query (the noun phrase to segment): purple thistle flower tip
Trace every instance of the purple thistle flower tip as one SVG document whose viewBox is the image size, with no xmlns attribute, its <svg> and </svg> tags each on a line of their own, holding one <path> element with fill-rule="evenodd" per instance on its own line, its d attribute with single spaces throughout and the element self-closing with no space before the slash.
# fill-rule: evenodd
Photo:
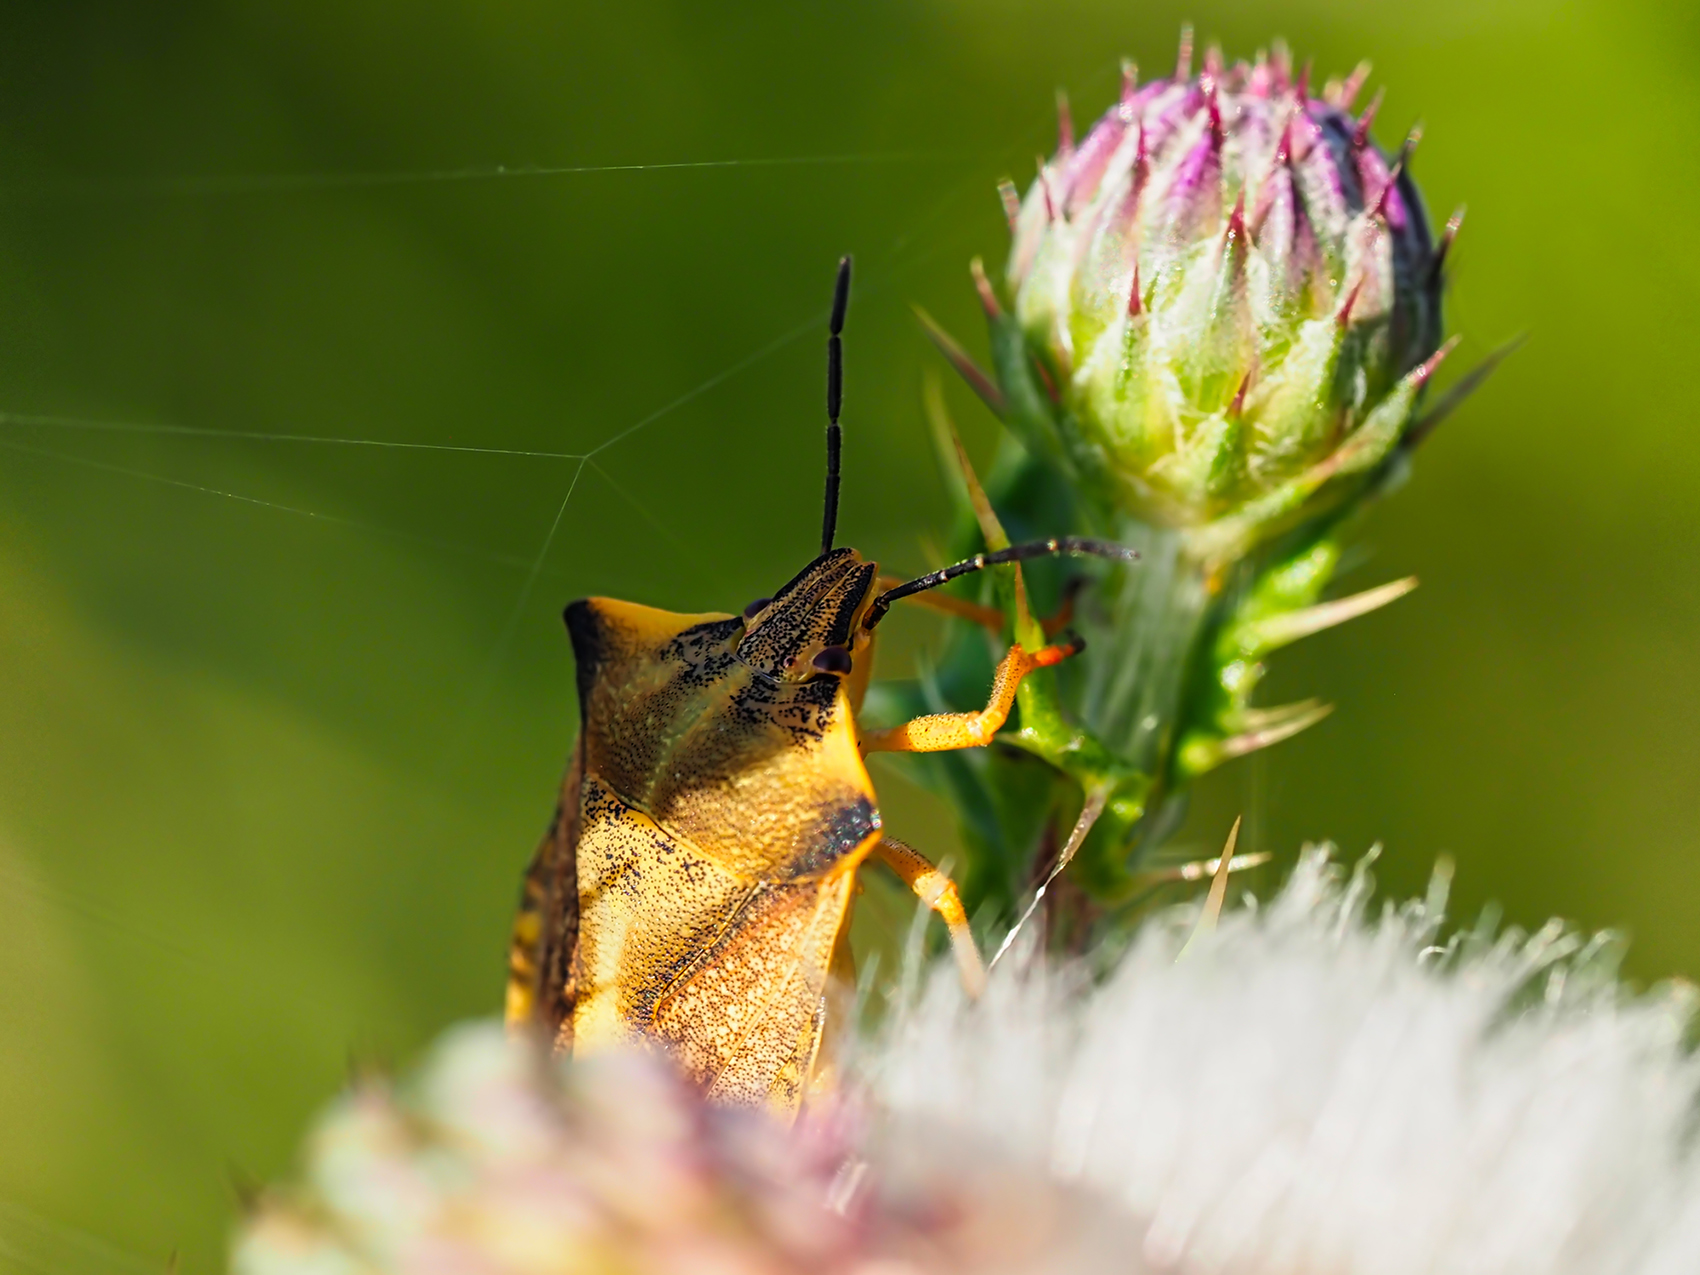
<svg viewBox="0 0 1700 1275">
<path fill-rule="evenodd" d="M 1211 45 L 1193 77 L 1190 33 L 1184 33 L 1177 75 L 1141 85 L 1128 63 L 1118 99 L 1078 141 L 1063 105 L 1058 150 L 1017 206 L 1005 193 L 1014 239 L 1005 277 L 1039 377 L 1061 409 L 1057 425 L 1121 476 L 1126 505 L 1142 515 L 1187 528 L 1305 503 L 1333 453 L 1373 423 L 1382 458 L 1398 443 L 1441 335 L 1440 266 L 1452 235 L 1435 242 L 1408 164 L 1417 133 L 1391 158 L 1370 138 L 1380 94 L 1356 117 L 1349 111 L 1369 71 L 1366 63 L 1313 96 L 1307 66 L 1295 76 L 1284 46 L 1232 65 Z M 1356 440 L 1354 458 L 1374 451 L 1368 439 Z M 1220 428 L 1232 411 L 1246 428 Z M 1273 496 L 1297 483 L 1290 501 Z"/>
</svg>

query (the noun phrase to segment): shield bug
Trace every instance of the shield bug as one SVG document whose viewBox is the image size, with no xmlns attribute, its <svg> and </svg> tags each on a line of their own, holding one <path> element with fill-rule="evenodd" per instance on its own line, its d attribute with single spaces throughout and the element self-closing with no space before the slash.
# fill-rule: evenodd
<svg viewBox="0 0 1700 1275">
<path fill-rule="evenodd" d="M 715 1099 L 795 1110 L 810 1084 L 833 999 L 850 971 L 846 926 L 858 869 L 871 858 L 885 863 L 941 916 L 971 991 L 985 976 L 954 884 L 921 854 L 883 832 L 864 756 L 873 751 L 937 751 L 986 745 L 1004 723 L 1022 678 L 1079 650 L 1079 642 L 1006 652 L 984 709 L 922 717 L 885 730 L 862 732 L 855 721 L 871 671 L 877 627 L 893 603 L 994 564 L 1064 553 L 1133 558 L 1132 552 L 1110 542 L 1071 537 L 1011 546 L 902 582 L 888 580 L 853 548 L 834 548 L 839 485 L 842 327 L 849 296 L 850 260 L 841 261 L 828 328 L 827 475 L 821 553 L 772 596 L 752 602 L 739 614 L 678 614 L 605 597 L 573 601 L 564 613 L 576 663 L 580 731 L 554 820 L 527 873 L 510 953 L 508 1020 L 540 1027 L 560 1050 L 587 1050 L 627 1040 L 659 1041 Z"/>
</svg>

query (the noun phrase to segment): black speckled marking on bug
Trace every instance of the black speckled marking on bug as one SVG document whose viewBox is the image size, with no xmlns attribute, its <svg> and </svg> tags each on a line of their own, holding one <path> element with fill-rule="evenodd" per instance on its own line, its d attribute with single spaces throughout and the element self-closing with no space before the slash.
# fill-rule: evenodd
<svg viewBox="0 0 1700 1275">
<path fill-rule="evenodd" d="M 736 720 L 751 727 L 766 723 L 779 726 L 787 732 L 794 744 L 804 745 L 818 741 L 832 725 L 838 701 L 839 679 L 824 675 L 802 683 L 781 683 L 757 676 L 729 697 L 727 711 Z"/>
<path fill-rule="evenodd" d="M 703 685 L 715 680 L 737 661 L 731 644 L 744 628 L 744 622 L 737 617 L 724 620 L 710 621 L 686 629 L 661 648 L 659 655 L 663 660 L 680 663 L 686 669 L 680 676 L 691 686 Z"/>
<path fill-rule="evenodd" d="M 571 603 L 564 609 L 563 618 L 568 631 L 575 658 L 576 681 L 582 729 L 586 719 L 593 689 L 606 652 L 606 637 L 602 621 L 591 602 L 581 599 Z"/>
</svg>

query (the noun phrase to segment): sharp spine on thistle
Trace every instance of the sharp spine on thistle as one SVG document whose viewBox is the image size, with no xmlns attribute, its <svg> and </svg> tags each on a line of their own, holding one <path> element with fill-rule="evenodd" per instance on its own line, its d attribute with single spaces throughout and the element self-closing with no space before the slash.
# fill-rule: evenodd
<svg viewBox="0 0 1700 1275">
<path fill-rule="evenodd" d="M 1351 145 L 1354 150 L 1361 150 L 1368 144 L 1374 121 L 1384 99 L 1386 89 L 1380 88 L 1373 96 L 1358 119 L 1351 138 Z"/>
<path fill-rule="evenodd" d="M 1253 381 L 1256 369 L 1253 367 L 1247 371 L 1242 379 L 1228 410 L 1229 418 L 1238 419 L 1243 416 L 1246 398 Z"/>
<path fill-rule="evenodd" d="M 1460 205 L 1449 218 L 1437 243 L 1430 271 L 1430 286 L 1440 281 L 1442 271 L 1466 215 L 1466 206 Z"/>
<path fill-rule="evenodd" d="M 1006 178 L 998 183 L 997 190 L 1012 236 L 1017 232 L 1021 206 L 1019 193 L 1013 181 Z"/>
<path fill-rule="evenodd" d="M 1392 165 L 1373 202 L 1366 210 L 1367 216 L 1385 221 L 1387 217 L 1387 202 L 1397 184 L 1403 168 L 1403 155 Z"/>
<path fill-rule="evenodd" d="M 1004 395 L 991 376 L 978 366 L 958 342 L 921 307 L 912 305 L 912 309 L 928 337 L 962 378 L 996 416 L 1003 418 L 1007 412 L 1007 405 Z"/>
<path fill-rule="evenodd" d="M 1349 111 L 1372 72 L 1372 63 L 1366 59 L 1359 62 L 1342 86 L 1341 92 L 1340 109 Z"/>
<path fill-rule="evenodd" d="M 1237 239 L 1243 240 L 1246 236 L 1245 205 L 1245 193 L 1242 187 L 1231 213 L 1224 235 L 1224 247 L 1231 245 Z"/>
<path fill-rule="evenodd" d="M 985 272 L 982 260 L 977 256 L 971 260 L 970 269 L 981 304 L 988 317 L 995 320 L 1003 318 L 1003 311 L 995 292 Z"/>
<path fill-rule="evenodd" d="M 1065 162 L 1073 154 L 1075 146 L 1073 122 L 1066 90 L 1059 88 L 1056 93 L 1058 124 L 1058 159 Z"/>
<path fill-rule="evenodd" d="M 1418 585 L 1416 577 L 1406 577 L 1350 596 L 1271 616 L 1252 626 L 1251 637 L 1259 657 L 1303 638 L 1339 625 L 1383 607 L 1413 591 Z"/>
<path fill-rule="evenodd" d="M 1415 369 L 1410 375 L 1415 384 L 1420 386 L 1426 383 L 1449 355 L 1458 345 L 1461 338 L 1455 335 L 1441 345 L 1439 349 Z"/>
<path fill-rule="evenodd" d="M 1413 422 L 1402 440 L 1402 446 L 1408 450 L 1418 447 L 1434 430 L 1444 420 L 1482 384 L 1501 362 L 1524 343 L 1527 335 L 1520 335 L 1495 350 L 1446 390 L 1427 412 Z"/>
<path fill-rule="evenodd" d="M 1364 282 L 1364 276 L 1359 275 L 1352 285 L 1345 299 L 1336 316 L 1336 322 L 1339 329 L 1343 331 L 1349 327 L 1351 315 L 1362 289 Z"/>
<path fill-rule="evenodd" d="M 1290 175 L 1283 171 L 1291 166 L 1291 130 L 1292 118 L 1289 114 L 1283 124 L 1271 162 L 1270 168 L 1259 188 L 1257 200 L 1253 207 L 1248 229 L 1254 239 L 1260 238 L 1263 225 L 1273 207 L 1277 192 L 1277 183 Z"/>
</svg>

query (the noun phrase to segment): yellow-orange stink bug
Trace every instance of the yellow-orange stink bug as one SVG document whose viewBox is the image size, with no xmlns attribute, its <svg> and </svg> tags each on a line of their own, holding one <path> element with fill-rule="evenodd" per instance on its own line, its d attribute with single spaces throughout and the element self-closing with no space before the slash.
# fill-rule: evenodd
<svg viewBox="0 0 1700 1275">
<path fill-rule="evenodd" d="M 864 754 L 874 751 L 936 751 L 986 745 L 1005 721 L 1023 676 L 1077 651 L 1078 643 L 1007 651 L 984 710 L 922 717 L 886 730 L 860 733 L 855 722 L 871 669 L 876 627 L 892 603 L 990 565 L 1063 552 L 1129 558 L 1132 552 L 1104 541 L 1067 537 L 989 552 L 904 583 L 888 581 L 852 548 L 834 548 L 840 455 L 841 331 L 848 302 L 850 259 L 840 262 L 828 340 L 828 468 L 821 554 L 772 596 L 752 603 L 740 614 L 678 614 L 604 597 L 573 602 L 564 612 L 577 666 L 581 728 L 555 819 L 528 871 L 510 955 L 508 1020 L 539 1025 L 561 1049 L 574 1051 L 639 1039 L 663 1043 L 715 1099 L 796 1109 L 813 1075 L 835 974 L 848 971 L 847 921 L 857 869 L 872 856 L 885 862 L 944 919 L 965 978 L 974 989 L 984 974 L 954 885 L 919 853 L 883 833 Z"/>
</svg>

